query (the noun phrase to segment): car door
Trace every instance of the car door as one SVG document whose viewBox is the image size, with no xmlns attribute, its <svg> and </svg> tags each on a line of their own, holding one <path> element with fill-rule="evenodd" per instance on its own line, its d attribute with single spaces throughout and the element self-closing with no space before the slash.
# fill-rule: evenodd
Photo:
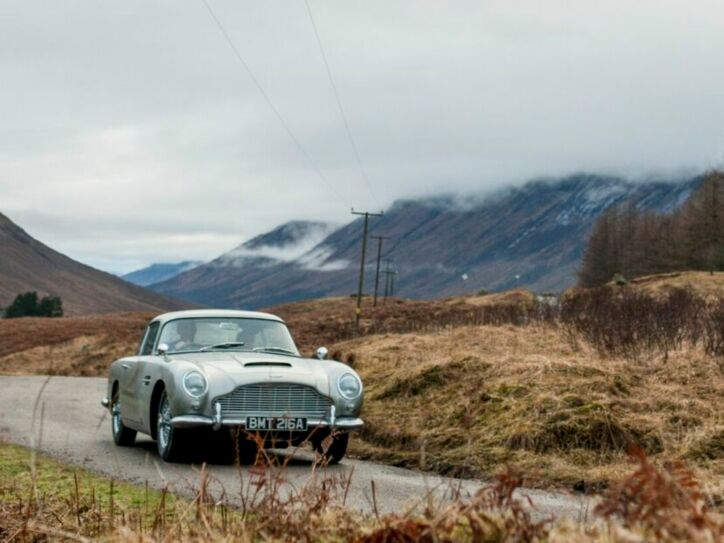
<svg viewBox="0 0 724 543">
<path fill-rule="evenodd" d="M 160 322 L 151 322 L 147 328 L 140 346 L 138 356 L 124 360 L 123 369 L 123 373 L 125 377 L 121 384 L 121 401 L 123 418 L 134 423 L 134 427 L 138 428 L 138 426 L 143 420 L 143 413 L 145 413 L 145 409 L 142 403 L 144 361 L 152 353 L 158 334 Z"/>
</svg>

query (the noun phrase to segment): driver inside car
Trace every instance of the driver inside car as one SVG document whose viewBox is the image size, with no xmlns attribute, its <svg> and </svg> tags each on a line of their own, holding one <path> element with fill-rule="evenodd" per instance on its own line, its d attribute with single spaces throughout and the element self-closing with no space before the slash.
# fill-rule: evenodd
<svg viewBox="0 0 724 543">
<path fill-rule="evenodd" d="M 177 331 L 179 338 L 172 346 L 172 351 L 178 351 L 185 350 L 196 345 L 194 341 L 197 328 L 195 322 L 188 320 L 181 320 L 177 326 Z"/>
</svg>

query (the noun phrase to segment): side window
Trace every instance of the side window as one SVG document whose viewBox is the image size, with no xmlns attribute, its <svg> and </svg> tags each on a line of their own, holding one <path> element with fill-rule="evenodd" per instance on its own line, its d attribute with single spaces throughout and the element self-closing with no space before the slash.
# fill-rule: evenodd
<svg viewBox="0 0 724 543">
<path fill-rule="evenodd" d="M 145 340 L 140 353 L 143 356 L 151 355 L 159 330 L 160 322 L 155 322 L 150 324 L 147 331 L 145 336 Z"/>
</svg>

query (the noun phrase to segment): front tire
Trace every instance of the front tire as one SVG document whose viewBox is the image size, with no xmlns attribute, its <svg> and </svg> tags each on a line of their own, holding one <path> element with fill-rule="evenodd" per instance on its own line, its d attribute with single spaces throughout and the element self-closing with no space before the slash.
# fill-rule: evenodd
<svg viewBox="0 0 724 543">
<path fill-rule="evenodd" d="M 313 437 L 312 442 L 313 447 L 327 465 L 331 465 L 339 463 L 346 454 L 349 441 L 349 432 L 337 432 L 335 433 Z"/>
<path fill-rule="evenodd" d="M 157 448 L 159 456 L 166 462 L 178 462 L 184 460 L 187 451 L 185 442 L 186 433 L 182 430 L 175 428 L 171 425 L 171 417 L 170 403 L 165 389 L 160 398 L 157 416 Z"/>
<path fill-rule="evenodd" d="M 137 434 L 137 432 L 127 427 L 123 423 L 119 394 L 116 390 L 114 394 L 111 405 L 111 426 L 114 443 L 118 446 L 130 447 L 134 445 Z"/>
</svg>

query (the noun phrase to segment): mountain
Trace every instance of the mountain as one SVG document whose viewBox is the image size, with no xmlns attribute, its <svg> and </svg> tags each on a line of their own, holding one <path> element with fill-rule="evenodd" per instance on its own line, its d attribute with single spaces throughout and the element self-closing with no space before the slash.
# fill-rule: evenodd
<svg viewBox="0 0 724 543">
<path fill-rule="evenodd" d="M 523 285 L 539 292 L 560 291 L 574 284 L 586 242 L 596 218 L 610 206 L 627 202 L 641 209 L 668 212 L 681 205 L 701 180 L 697 178 L 678 182 L 656 182 L 634 183 L 619 178 L 590 175 L 576 175 L 564 179 L 533 181 L 519 188 L 507 189 L 486 197 L 458 198 L 449 196 L 396 202 L 384 216 L 370 220 L 370 234 L 391 236 L 384 248 L 385 257 L 393 259 L 397 274 L 395 294 L 412 298 L 431 298 L 481 290 L 501 290 Z M 356 291 L 362 227 L 360 219 L 336 230 L 304 253 L 291 260 L 280 261 L 272 257 L 235 260 L 227 255 L 151 287 L 161 293 L 214 306 L 255 308 L 322 296 L 351 294 Z M 366 293 L 373 289 L 376 245 L 370 243 L 365 277 Z M 255 239 L 279 235 L 277 231 Z"/>
<path fill-rule="evenodd" d="M 175 276 L 203 264 L 203 261 L 186 261 L 177 263 L 155 263 L 141 269 L 122 275 L 121 279 L 139 286 L 147 286 L 170 279 Z"/>
<path fill-rule="evenodd" d="M 126 282 L 117 277 L 82 264 L 50 248 L 33 238 L 4 215 L 0 213 L 0 307 L 9 305 L 18 293 L 29 291 L 37 291 L 39 295 L 56 295 L 61 297 L 66 314 L 73 315 L 122 311 L 161 311 L 187 308 L 194 304 L 178 301 Z"/>
</svg>

